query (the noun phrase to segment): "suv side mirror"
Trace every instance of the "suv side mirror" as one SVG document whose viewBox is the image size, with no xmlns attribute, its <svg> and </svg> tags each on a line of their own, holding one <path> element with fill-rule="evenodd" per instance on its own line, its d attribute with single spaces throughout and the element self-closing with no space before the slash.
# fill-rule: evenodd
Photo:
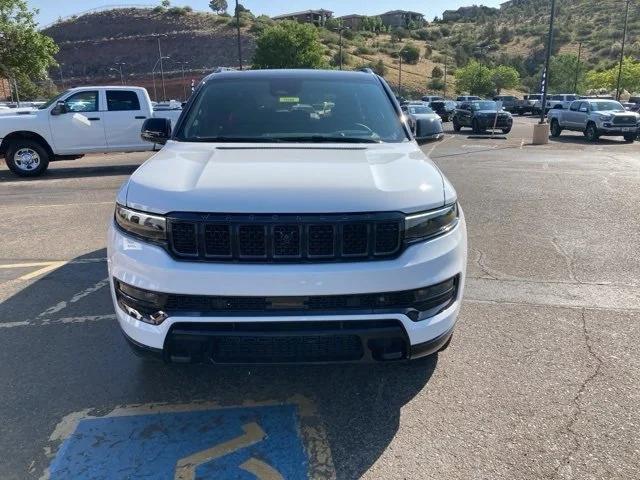
<svg viewBox="0 0 640 480">
<path fill-rule="evenodd" d="M 581 107 L 580 109 L 580 113 L 581 112 L 585 113 L 588 112 L 588 108 L 586 107 Z"/>
<path fill-rule="evenodd" d="M 68 112 L 67 106 L 65 102 L 66 101 L 58 101 L 55 106 L 51 111 L 51 115 L 55 115 L 53 116 L 64 114 Z"/>
<path fill-rule="evenodd" d="M 143 124 L 141 131 L 141 138 L 145 141 L 151 142 L 151 143 L 164 145 L 171 136 L 171 132 L 172 128 L 170 119 L 164 118 L 148 118 Z"/>
</svg>

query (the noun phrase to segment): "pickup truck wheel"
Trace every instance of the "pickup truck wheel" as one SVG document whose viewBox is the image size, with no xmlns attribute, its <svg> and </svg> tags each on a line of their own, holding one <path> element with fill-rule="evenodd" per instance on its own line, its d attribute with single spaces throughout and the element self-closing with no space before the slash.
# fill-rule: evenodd
<svg viewBox="0 0 640 480">
<path fill-rule="evenodd" d="M 629 143 L 631 143 L 635 141 L 637 137 L 637 134 L 628 134 L 624 135 L 624 140 Z"/>
<path fill-rule="evenodd" d="M 585 135 L 588 141 L 592 142 L 596 142 L 599 138 L 599 136 L 596 125 L 593 123 L 589 123 L 586 128 L 585 133 Z"/>
<path fill-rule="evenodd" d="M 562 132 L 562 129 L 557 119 L 553 119 L 551 123 L 551 133 L 552 137 L 556 138 L 560 136 Z"/>
<path fill-rule="evenodd" d="M 507 134 L 511 132 L 512 128 L 510 127 L 506 128 L 503 128 L 502 130 L 503 134 Z"/>
<path fill-rule="evenodd" d="M 460 132 L 461 130 L 461 126 L 459 123 L 458 119 L 455 116 L 452 121 L 453 125 L 453 128 L 455 132 Z"/>
<path fill-rule="evenodd" d="M 5 154 L 5 161 L 9 169 L 17 175 L 25 177 L 33 177 L 41 175 L 47 170 L 49 163 L 49 155 L 45 148 L 37 141 L 26 139 L 19 139 L 10 143 Z"/>
<path fill-rule="evenodd" d="M 481 129 L 477 120 L 478 119 L 474 119 L 472 122 L 472 130 L 474 134 L 478 134 L 481 133 Z"/>
</svg>

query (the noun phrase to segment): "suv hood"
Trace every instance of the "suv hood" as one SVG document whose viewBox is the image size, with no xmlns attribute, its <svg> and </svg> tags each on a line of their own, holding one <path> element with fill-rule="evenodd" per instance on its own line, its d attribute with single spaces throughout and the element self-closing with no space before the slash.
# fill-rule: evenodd
<svg viewBox="0 0 640 480">
<path fill-rule="evenodd" d="M 397 211 L 408 213 L 441 207 L 445 201 L 445 188 L 449 201 L 455 194 L 438 169 L 413 142 L 390 144 L 211 144 L 168 142 L 163 149 L 141 166 L 130 178 L 125 200 L 129 207 L 162 214 L 176 211 L 234 213 L 319 213 Z"/>
</svg>

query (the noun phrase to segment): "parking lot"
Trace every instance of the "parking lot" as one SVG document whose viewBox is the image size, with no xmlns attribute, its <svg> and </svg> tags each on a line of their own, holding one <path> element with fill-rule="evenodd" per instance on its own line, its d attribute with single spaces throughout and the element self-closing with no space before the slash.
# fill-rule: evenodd
<svg viewBox="0 0 640 480">
<path fill-rule="evenodd" d="M 81 160 L 54 163 L 45 176 L 32 180 L 19 179 L 0 165 L 0 376 L 3 386 L 0 392 L 0 479 L 103 478 L 110 462 L 118 461 L 122 478 L 185 478 L 204 478 L 437 479 L 628 479 L 640 477 L 640 256 L 640 142 L 626 145 L 620 137 L 588 143 L 581 134 L 568 132 L 544 146 L 530 146 L 533 117 L 516 117 L 513 131 L 505 138 L 470 138 L 470 129 L 454 135 L 448 122 L 446 138 L 423 147 L 456 187 L 467 218 L 470 245 L 467 286 L 459 326 L 449 350 L 427 361 L 392 365 L 220 368 L 144 363 L 130 352 L 116 324 L 107 283 L 105 236 L 117 188 L 150 154 L 94 155 Z M 187 455 L 196 448 L 202 455 Z"/>
</svg>

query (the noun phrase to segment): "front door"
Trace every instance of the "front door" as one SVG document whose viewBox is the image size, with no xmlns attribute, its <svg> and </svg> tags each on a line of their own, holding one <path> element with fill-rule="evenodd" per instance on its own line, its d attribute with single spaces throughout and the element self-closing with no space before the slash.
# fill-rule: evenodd
<svg viewBox="0 0 640 480">
<path fill-rule="evenodd" d="M 97 152 L 106 151 L 106 142 L 104 125 L 102 114 L 99 110 L 99 90 L 77 92 L 65 99 L 66 112 L 58 115 L 50 115 L 50 124 L 52 136 L 56 152 L 60 154 L 72 154 L 89 152 L 93 151 Z"/>
</svg>

